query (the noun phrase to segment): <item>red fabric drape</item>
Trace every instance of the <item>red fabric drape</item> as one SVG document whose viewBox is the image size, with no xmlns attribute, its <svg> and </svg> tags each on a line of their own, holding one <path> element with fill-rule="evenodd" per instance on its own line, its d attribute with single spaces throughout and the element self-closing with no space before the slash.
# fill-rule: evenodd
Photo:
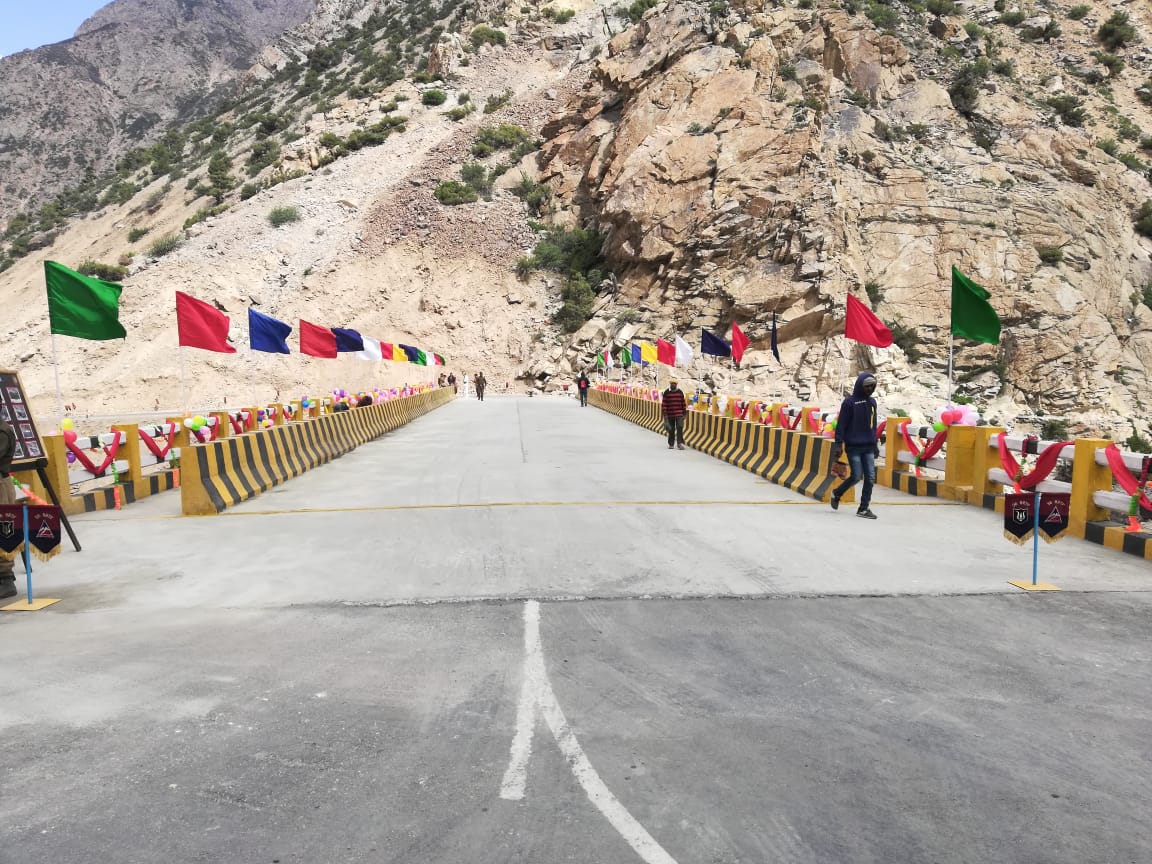
<svg viewBox="0 0 1152 864">
<path fill-rule="evenodd" d="M 173 446 L 176 429 L 174 423 L 172 430 L 168 433 L 164 446 L 160 447 L 152 436 L 148 435 L 143 429 L 138 427 L 139 436 L 146 446 L 149 451 L 159 460 L 164 460 Z"/>
<path fill-rule="evenodd" d="M 1022 489 L 1033 489 L 1052 473 L 1064 448 L 1072 445 L 1073 442 L 1062 442 L 1054 444 L 1038 455 L 1037 459 L 1032 471 L 1021 476 L 1018 482 L 1014 479 L 1020 474 L 1020 466 L 1012 455 L 1007 446 L 1005 433 L 999 433 L 998 438 L 998 445 L 1002 467 L 1009 477 L 1013 478 L 1015 487 Z"/>
<path fill-rule="evenodd" d="M 115 460 L 120 444 L 120 437 L 118 433 L 113 433 L 115 436 L 111 444 L 103 448 L 105 454 L 105 458 L 101 465 L 97 467 L 88 457 L 86 453 L 73 442 L 66 442 L 66 446 L 74 455 L 79 463 L 89 472 L 97 476 L 101 475 Z"/>
<path fill-rule="evenodd" d="M 1116 483 L 1129 495 L 1140 494 L 1139 502 L 1141 507 L 1147 510 L 1152 510 L 1152 505 L 1142 485 L 1131 473 L 1124 463 L 1122 453 L 1115 444 L 1110 444 L 1105 450 L 1105 455 Z M 1146 477 L 1150 457 L 1145 456 L 1142 474 Z"/>
</svg>

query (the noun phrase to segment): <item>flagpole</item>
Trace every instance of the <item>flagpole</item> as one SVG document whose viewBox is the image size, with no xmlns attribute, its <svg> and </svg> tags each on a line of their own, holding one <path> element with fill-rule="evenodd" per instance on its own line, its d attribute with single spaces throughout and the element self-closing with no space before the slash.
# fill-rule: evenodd
<svg viewBox="0 0 1152 864">
<path fill-rule="evenodd" d="M 949 337 L 948 377 L 947 390 L 947 400 L 950 404 L 952 398 L 953 380 L 953 365 L 954 343 L 954 334 L 950 332 Z"/>
<path fill-rule="evenodd" d="M 185 367 L 183 350 L 183 346 L 178 346 L 179 364 L 180 384 L 182 408 L 182 413 L 188 414 L 188 406 L 185 379 Z"/>
<path fill-rule="evenodd" d="M 51 332 L 51 342 L 54 372 L 55 382 L 55 387 L 59 420 L 59 428 L 63 431 L 64 410 L 63 405 L 56 346 L 55 334 Z"/>
</svg>

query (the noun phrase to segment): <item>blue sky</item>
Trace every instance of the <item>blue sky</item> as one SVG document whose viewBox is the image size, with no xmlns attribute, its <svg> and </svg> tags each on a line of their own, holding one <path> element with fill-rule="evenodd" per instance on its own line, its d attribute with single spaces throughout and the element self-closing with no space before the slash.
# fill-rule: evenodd
<svg viewBox="0 0 1152 864">
<path fill-rule="evenodd" d="M 6 56 L 25 49 L 33 48 L 70 38 L 82 22 L 98 9 L 108 4 L 109 0 L 40 0 L 36 3 L 29 0 L 0 0 L 0 56 Z"/>
</svg>

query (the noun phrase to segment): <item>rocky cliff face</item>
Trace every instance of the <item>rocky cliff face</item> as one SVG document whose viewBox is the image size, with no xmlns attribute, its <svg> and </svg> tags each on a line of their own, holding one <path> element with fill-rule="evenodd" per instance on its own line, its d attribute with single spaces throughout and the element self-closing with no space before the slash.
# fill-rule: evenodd
<svg viewBox="0 0 1152 864">
<path fill-rule="evenodd" d="M 884 319 L 905 329 L 898 348 L 851 350 L 851 365 L 885 372 L 888 405 L 930 409 L 944 398 L 952 264 L 988 288 L 1005 327 L 1000 347 L 963 345 L 956 358 L 962 389 L 1004 419 L 1023 414 L 1067 415 L 1084 427 L 1119 432 L 1152 398 L 1152 311 L 1142 300 L 1143 286 L 1152 285 L 1152 240 L 1135 232 L 1133 213 L 1152 193 L 1147 177 L 1096 146 L 1102 139 L 1119 139 L 1136 169 L 1142 156 L 1133 143 L 1152 129 L 1152 115 L 1135 90 L 1149 77 L 1149 57 L 1139 48 L 1127 49 L 1128 66 L 1104 88 L 1085 83 L 1097 26 L 1110 12 L 1103 4 L 1052 44 L 1023 40 L 990 4 L 968 3 L 966 19 L 921 17 L 893 3 L 907 17 L 881 34 L 869 18 L 823 2 L 816 9 L 753 3 L 734 5 L 673 2 L 650 11 L 638 25 L 613 39 L 585 91 L 546 125 L 542 173 L 575 219 L 599 225 L 607 235 L 606 253 L 620 285 L 568 347 L 567 368 L 585 364 L 591 352 L 629 339 L 726 330 L 735 319 L 753 339 L 743 370 L 731 374 L 698 362 L 690 377 L 761 394 L 831 401 L 845 372 L 844 295 L 854 292 Z M 991 53 L 991 63 L 975 77 L 974 111 L 955 84 L 963 66 Z M 767 352 L 773 312 L 779 316 L 782 364 Z M 1081 102 L 1088 116 L 1077 121 L 1057 95 Z M 1152 36 L 1143 17 L 1134 22 L 1148 45 Z"/>
<path fill-rule="evenodd" d="M 99 173 L 112 167 L 119 156 L 158 137 L 171 120 L 192 118 L 215 87 L 245 72 L 271 39 L 306 20 L 316 0 L 117 0 L 95 13 L 69 40 L 0 59 L 0 189 L 0 225 L 24 207 L 37 206 L 62 189 L 81 180 L 88 171 Z"/>
</svg>

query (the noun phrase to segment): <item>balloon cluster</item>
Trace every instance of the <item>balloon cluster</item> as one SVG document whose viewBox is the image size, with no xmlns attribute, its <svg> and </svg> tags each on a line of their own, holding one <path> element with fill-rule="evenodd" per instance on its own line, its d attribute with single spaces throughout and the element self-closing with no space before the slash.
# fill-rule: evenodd
<svg viewBox="0 0 1152 864">
<path fill-rule="evenodd" d="M 197 432 L 204 428 L 208 423 L 207 419 L 201 415 L 197 415 L 191 418 L 185 418 L 184 423 L 185 426 L 193 431 Z"/>
<path fill-rule="evenodd" d="M 838 422 L 838 417 L 824 423 L 822 431 L 822 437 L 830 439 L 834 438 Z"/>
<path fill-rule="evenodd" d="M 940 408 L 935 412 L 932 427 L 935 432 L 939 433 L 954 425 L 971 426 L 977 425 L 979 421 L 979 414 L 969 405 L 954 406 L 949 404 Z"/>
</svg>

